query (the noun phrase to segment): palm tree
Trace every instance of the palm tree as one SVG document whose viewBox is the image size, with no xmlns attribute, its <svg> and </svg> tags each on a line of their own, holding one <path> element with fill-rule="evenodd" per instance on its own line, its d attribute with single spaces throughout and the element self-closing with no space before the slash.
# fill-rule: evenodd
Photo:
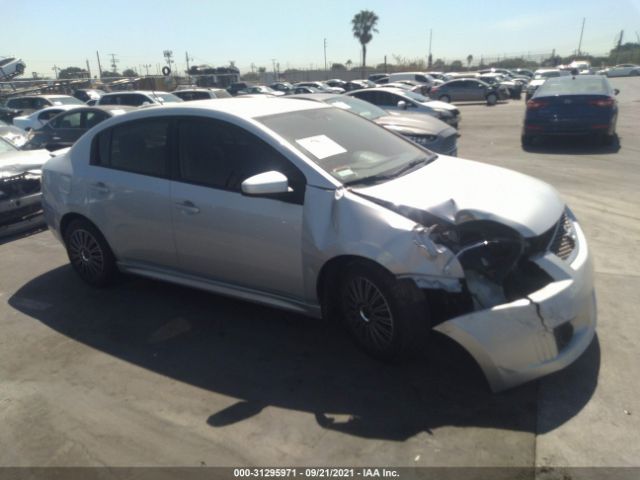
<svg viewBox="0 0 640 480">
<path fill-rule="evenodd" d="M 373 32 L 378 33 L 378 31 L 375 27 L 379 19 L 377 15 L 372 11 L 367 10 L 363 10 L 353 16 L 352 23 L 352 29 L 354 37 L 358 39 L 362 46 L 362 73 L 363 79 L 365 74 L 366 60 L 366 45 L 371 41 Z"/>
<path fill-rule="evenodd" d="M 468 71 L 470 68 L 470 66 L 473 60 L 473 55 L 469 54 L 466 59 L 467 61 L 468 67 Z"/>
</svg>

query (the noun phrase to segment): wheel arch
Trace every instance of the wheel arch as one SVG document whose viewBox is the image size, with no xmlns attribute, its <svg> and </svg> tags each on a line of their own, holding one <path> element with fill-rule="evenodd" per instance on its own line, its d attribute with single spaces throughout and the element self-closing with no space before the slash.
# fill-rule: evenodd
<svg viewBox="0 0 640 480">
<path fill-rule="evenodd" d="M 389 270 L 379 263 L 367 257 L 356 255 L 344 254 L 332 258 L 326 261 L 322 266 L 317 277 L 316 288 L 316 293 L 322 312 L 323 317 L 332 317 L 336 312 L 337 303 L 336 300 L 337 288 L 329 288 L 332 284 L 340 279 L 341 275 L 349 265 L 357 262 L 372 266 L 382 270 L 390 275 L 394 275 Z"/>
</svg>

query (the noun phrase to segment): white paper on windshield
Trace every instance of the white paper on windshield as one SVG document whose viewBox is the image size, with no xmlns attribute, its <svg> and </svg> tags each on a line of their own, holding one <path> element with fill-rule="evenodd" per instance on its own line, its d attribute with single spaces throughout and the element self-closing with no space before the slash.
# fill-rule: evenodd
<svg viewBox="0 0 640 480">
<path fill-rule="evenodd" d="M 318 135 L 316 136 L 308 137 L 295 140 L 297 143 L 308 151 L 318 159 L 321 160 L 331 156 L 337 155 L 346 152 L 347 150 L 337 143 L 325 135 Z"/>
<path fill-rule="evenodd" d="M 340 101 L 336 101 L 331 103 L 332 106 L 346 110 L 350 110 L 351 108 L 351 106 L 344 102 Z"/>
</svg>

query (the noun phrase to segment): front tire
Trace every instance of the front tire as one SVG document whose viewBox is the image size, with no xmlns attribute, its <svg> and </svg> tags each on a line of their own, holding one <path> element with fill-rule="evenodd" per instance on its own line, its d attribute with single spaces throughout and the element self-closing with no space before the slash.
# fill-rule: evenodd
<svg viewBox="0 0 640 480">
<path fill-rule="evenodd" d="M 423 346 L 429 331 L 429 320 L 424 295 L 411 280 L 399 281 L 388 272 L 376 266 L 358 262 L 350 266 L 341 284 L 340 293 L 341 312 L 344 324 L 354 341 L 371 356 L 383 360 L 393 360 L 404 357 L 416 351 L 418 347 Z"/>
<path fill-rule="evenodd" d="M 497 95 L 493 93 L 490 93 L 486 98 L 487 105 L 492 106 L 496 104 L 498 99 L 497 100 Z"/>
<path fill-rule="evenodd" d="M 447 95 L 443 95 L 439 97 L 439 100 L 444 102 L 449 103 L 451 102 L 451 98 Z"/>
<path fill-rule="evenodd" d="M 65 229 L 64 238 L 68 256 L 72 266 L 78 275 L 87 283 L 95 287 L 103 287 L 112 283 L 117 275 L 117 268 L 114 255 L 105 239 L 96 227 L 86 220 L 76 219 Z"/>
</svg>

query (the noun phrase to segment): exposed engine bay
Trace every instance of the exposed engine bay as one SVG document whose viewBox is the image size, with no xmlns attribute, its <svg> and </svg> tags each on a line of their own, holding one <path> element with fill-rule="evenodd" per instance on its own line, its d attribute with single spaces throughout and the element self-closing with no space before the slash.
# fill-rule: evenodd
<svg viewBox="0 0 640 480">
<path fill-rule="evenodd" d="M 440 314 L 436 316 L 436 323 L 461 314 L 487 309 L 523 298 L 541 289 L 553 281 L 552 277 L 532 260 L 550 251 L 564 260 L 568 260 L 575 248 L 575 234 L 573 230 L 569 212 L 565 211 L 557 222 L 541 235 L 526 238 L 513 228 L 493 220 L 475 219 L 471 214 L 459 211 L 454 221 L 433 214 L 428 211 L 400 205 L 394 205 L 376 198 L 365 197 L 422 225 L 417 230 L 420 240 L 433 256 L 441 253 L 438 248 L 445 247 L 455 255 L 445 264 L 444 273 L 457 261 L 464 271 L 461 292 L 455 294 L 455 307 L 438 308 Z M 431 298 L 432 303 L 438 300 Z"/>
</svg>

